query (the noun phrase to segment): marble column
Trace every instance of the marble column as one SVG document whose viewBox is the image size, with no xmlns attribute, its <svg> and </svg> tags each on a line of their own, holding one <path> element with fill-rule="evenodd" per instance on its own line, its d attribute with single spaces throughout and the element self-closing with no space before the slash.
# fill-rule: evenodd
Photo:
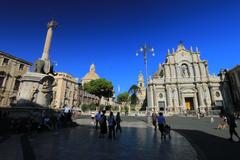
<svg viewBox="0 0 240 160">
<path fill-rule="evenodd" d="M 176 75 L 175 66 L 174 65 L 170 65 L 171 78 L 173 84 L 174 83 L 176 82 Z"/>
<path fill-rule="evenodd" d="M 166 82 L 170 82 L 170 70 L 168 65 L 164 65 L 165 73 L 166 77 L 164 78 L 166 78 Z"/>
<path fill-rule="evenodd" d="M 197 113 L 199 108 L 198 104 L 197 95 L 195 91 L 194 96 L 194 108 Z"/>
<path fill-rule="evenodd" d="M 154 88 L 156 88 L 155 84 L 153 84 L 152 89 L 153 105 L 154 106 L 151 106 L 155 108 L 157 103 L 156 102 L 156 98 L 157 100 L 156 95 L 156 89 Z"/>
<path fill-rule="evenodd" d="M 215 93 L 213 88 L 211 86 L 210 91 L 211 99 L 213 105 L 215 102 Z"/>
<path fill-rule="evenodd" d="M 193 66 L 191 65 L 189 65 L 189 67 L 190 77 L 193 78 L 194 76 Z"/>
<path fill-rule="evenodd" d="M 167 107 L 170 108 L 173 106 L 172 101 L 171 97 L 172 99 L 171 93 L 171 89 L 168 85 L 166 89 L 167 89 Z"/>
<path fill-rule="evenodd" d="M 211 100 L 208 86 L 209 85 L 205 84 L 203 85 L 205 93 L 206 98 L 205 96 L 206 102 L 207 107 L 211 107 Z"/>
<path fill-rule="evenodd" d="M 198 93 L 199 107 L 203 107 L 204 105 L 203 101 L 203 97 L 202 86 L 198 85 L 197 88 Z"/>
<path fill-rule="evenodd" d="M 192 64 L 194 65 L 195 79 L 196 81 L 200 81 L 200 74 L 199 67 L 197 63 Z"/>
<path fill-rule="evenodd" d="M 148 99 L 147 97 L 148 106 L 150 109 L 153 105 L 153 96 L 152 89 L 152 85 L 149 85 L 147 89 L 147 91 L 148 97 L 147 95 Z"/>
<path fill-rule="evenodd" d="M 178 85 L 177 88 L 178 94 L 179 106 L 183 106 L 182 100 L 181 96 L 182 97 L 180 90 L 180 87 Z"/>
</svg>

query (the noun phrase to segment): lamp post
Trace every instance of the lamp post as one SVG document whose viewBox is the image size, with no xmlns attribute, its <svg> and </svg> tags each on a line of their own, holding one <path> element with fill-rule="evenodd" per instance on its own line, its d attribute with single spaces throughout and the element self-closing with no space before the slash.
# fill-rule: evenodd
<svg viewBox="0 0 240 160">
<path fill-rule="evenodd" d="M 146 94 L 148 94 L 148 90 L 147 92 L 148 86 L 148 67 L 147 58 L 147 54 L 152 54 L 150 55 L 155 56 L 154 50 L 155 49 L 146 44 L 145 44 L 141 47 L 140 48 L 136 53 L 136 56 L 140 55 L 138 54 L 143 54 L 144 58 L 145 69 L 146 77 Z M 146 107 L 147 115 L 148 126 L 149 124 L 150 126 L 151 119 L 150 115 L 150 111 L 149 107 Z"/>
</svg>

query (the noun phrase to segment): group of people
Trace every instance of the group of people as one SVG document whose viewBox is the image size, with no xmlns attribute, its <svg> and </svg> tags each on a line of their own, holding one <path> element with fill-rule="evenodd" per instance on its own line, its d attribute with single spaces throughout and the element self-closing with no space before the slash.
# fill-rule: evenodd
<svg viewBox="0 0 240 160">
<path fill-rule="evenodd" d="M 52 112 L 45 110 L 44 110 L 40 112 L 29 112 L 29 115 L 25 117 L 21 117 L 15 118 L 8 116 L 8 114 L 4 115 L 1 113 L 0 119 L 0 123 L 2 127 L 1 129 L 2 131 L 7 133 L 11 132 L 16 133 L 35 133 L 39 131 L 52 130 L 57 130 L 57 129 L 71 125 L 72 120 L 71 119 L 72 113 L 70 112 L 64 112 L 60 111 L 56 112 Z"/>
<path fill-rule="evenodd" d="M 155 132 L 157 129 L 157 125 L 158 123 L 158 128 L 161 134 L 161 139 L 164 139 L 162 138 L 166 139 L 167 134 L 170 140 L 171 139 L 170 130 L 171 130 L 170 126 L 166 124 L 166 120 L 165 117 L 164 117 L 162 112 L 158 113 L 160 114 L 158 116 L 154 111 L 152 114 L 152 123 L 154 127 Z"/>
<path fill-rule="evenodd" d="M 120 112 L 117 112 L 116 118 L 114 115 L 112 111 L 110 111 L 110 113 L 108 117 L 104 114 L 106 114 L 106 112 L 104 109 L 102 112 L 100 111 L 96 114 L 94 118 L 95 118 L 95 128 L 97 131 L 100 125 L 99 139 L 100 138 L 104 138 L 104 135 L 108 133 L 108 138 L 111 139 L 113 138 L 114 140 L 116 137 L 116 133 L 119 131 L 121 134 L 121 124 L 120 126 L 121 121 L 122 121 L 120 116 Z"/>
</svg>

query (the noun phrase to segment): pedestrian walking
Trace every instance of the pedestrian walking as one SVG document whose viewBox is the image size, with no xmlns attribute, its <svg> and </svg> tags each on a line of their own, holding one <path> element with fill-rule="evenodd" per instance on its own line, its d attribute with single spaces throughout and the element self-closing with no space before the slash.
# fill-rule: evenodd
<svg viewBox="0 0 240 160">
<path fill-rule="evenodd" d="M 117 112 L 116 119 L 116 134 L 119 130 L 121 134 L 122 129 L 121 131 L 121 124 L 120 126 L 121 121 L 122 121 L 120 116 L 120 112 Z"/>
<path fill-rule="evenodd" d="M 212 115 L 210 121 L 212 124 L 214 121 L 214 119 Z"/>
<path fill-rule="evenodd" d="M 95 126 L 96 130 L 98 130 L 98 128 L 99 122 L 101 118 L 101 114 L 99 110 L 95 116 L 95 121 L 96 119 Z"/>
<path fill-rule="evenodd" d="M 154 127 L 155 132 L 157 129 L 157 113 L 156 115 L 155 110 L 152 114 L 152 123 Z"/>
<path fill-rule="evenodd" d="M 105 115 L 106 111 L 104 109 L 102 112 L 101 118 L 99 122 L 100 122 L 100 131 L 99 138 L 104 138 L 104 136 L 107 132 L 107 124 L 106 120 L 107 120 Z"/>
<path fill-rule="evenodd" d="M 197 118 L 200 119 L 200 114 L 201 113 L 197 112 Z"/>
<path fill-rule="evenodd" d="M 95 121 L 95 113 L 93 112 L 91 112 L 91 123 L 90 121 L 91 125 L 93 125 L 94 127 Z"/>
<path fill-rule="evenodd" d="M 61 121 L 62 113 L 59 111 L 58 111 L 56 116 L 57 118 L 57 120 L 56 129 L 60 129 L 61 127 Z"/>
<path fill-rule="evenodd" d="M 108 138 L 109 136 L 109 140 L 110 139 L 114 138 L 115 140 L 115 128 L 116 122 L 112 111 L 111 111 L 109 116 L 108 119 L 109 134 Z"/>
<path fill-rule="evenodd" d="M 162 112 L 160 112 L 158 117 L 157 118 L 159 130 L 161 133 L 161 139 L 164 138 L 165 140 L 166 137 L 164 133 L 164 129 L 166 122 L 165 117 L 164 117 Z"/>
<path fill-rule="evenodd" d="M 232 141 L 233 141 L 233 134 L 238 138 L 238 142 L 240 142 L 240 138 L 238 134 L 235 129 L 237 127 L 234 115 L 232 113 L 228 113 L 226 114 L 227 120 L 227 122 L 229 126 L 229 130 L 230 136 L 229 140 Z"/>
</svg>

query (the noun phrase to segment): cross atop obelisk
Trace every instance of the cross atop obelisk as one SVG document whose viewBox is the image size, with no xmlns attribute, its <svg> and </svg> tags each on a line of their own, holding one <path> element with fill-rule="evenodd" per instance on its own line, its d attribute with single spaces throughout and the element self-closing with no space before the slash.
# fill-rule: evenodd
<svg viewBox="0 0 240 160">
<path fill-rule="evenodd" d="M 51 43 L 52 36 L 53 32 L 53 29 L 57 27 L 58 23 L 53 19 L 47 24 L 48 29 L 46 38 L 44 48 L 42 55 L 42 59 L 41 57 L 42 60 L 47 60 L 48 62 L 49 58 L 49 51 Z"/>
</svg>

